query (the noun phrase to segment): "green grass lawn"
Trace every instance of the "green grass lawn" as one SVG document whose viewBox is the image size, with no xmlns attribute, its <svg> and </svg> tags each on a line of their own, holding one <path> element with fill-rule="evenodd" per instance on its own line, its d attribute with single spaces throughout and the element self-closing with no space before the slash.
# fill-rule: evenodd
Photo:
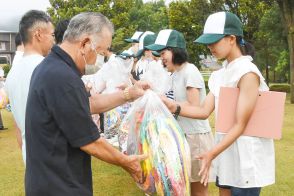
<svg viewBox="0 0 294 196">
<path fill-rule="evenodd" d="M 12 117 L 11 114 L 4 110 L 1 111 L 4 124 L 8 129 L 0 132 L 0 196 L 15 196 L 24 195 L 24 187 L 23 183 L 24 175 L 24 168 L 21 156 L 21 152 L 18 148 L 13 127 Z M 287 102 L 285 112 L 285 116 L 283 130 L 283 138 L 279 141 L 275 141 L 276 155 L 276 184 L 263 188 L 261 195 L 266 196 L 294 196 L 294 115 L 294 104 L 290 105 L 288 100 Z M 145 196 L 137 187 L 128 174 L 118 167 L 109 165 L 93 158 L 92 162 L 93 178 L 94 195 L 100 196 Z M 210 195 L 218 195 L 217 189 L 214 184 L 211 184 L 209 189 Z M 211 124 L 213 128 L 213 118 L 211 116 Z"/>
</svg>

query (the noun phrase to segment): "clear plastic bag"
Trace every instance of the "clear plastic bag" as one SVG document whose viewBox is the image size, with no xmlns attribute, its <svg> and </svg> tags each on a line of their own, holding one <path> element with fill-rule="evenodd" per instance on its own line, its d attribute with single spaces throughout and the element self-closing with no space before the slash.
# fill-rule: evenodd
<svg viewBox="0 0 294 196">
<path fill-rule="evenodd" d="M 82 78 L 83 82 L 91 87 L 91 94 L 99 93 L 103 92 L 104 93 L 112 93 L 117 91 L 117 87 L 121 85 L 122 84 L 130 84 L 130 81 L 129 76 L 133 63 L 133 59 L 123 59 L 118 56 L 114 58 L 113 58 L 103 65 L 103 66 L 99 71 L 94 74 L 90 75 L 84 75 Z"/>
<path fill-rule="evenodd" d="M 83 76 L 82 80 L 84 81 L 85 85 L 91 89 L 90 91 L 91 95 L 98 93 L 112 93 L 118 91 L 117 87 L 123 84 L 129 84 L 130 82 L 129 78 L 129 74 L 131 70 L 133 62 L 133 59 L 123 59 L 119 57 L 115 57 L 110 60 L 106 63 L 103 66 L 96 74 Z M 118 129 L 123 118 L 131 104 L 127 103 L 104 113 L 104 125 L 105 137 L 108 139 L 118 134 Z M 93 115 L 93 119 L 96 123 L 98 115 Z M 97 123 L 95 124 L 99 127 Z"/>
<path fill-rule="evenodd" d="M 123 59 L 117 56 L 111 62 L 107 62 L 105 65 L 105 70 L 102 74 L 102 78 L 104 78 L 106 84 L 105 91 L 104 89 L 103 93 L 111 93 L 117 91 L 117 87 L 122 84 L 126 84 L 130 85 L 131 84 L 130 82 L 129 75 L 132 67 L 133 61 L 132 59 Z"/>
<path fill-rule="evenodd" d="M 144 96 L 135 101 L 123 120 L 120 127 L 119 142 L 122 151 L 127 154 L 147 154 L 148 158 L 141 163 L 144 182 L 138 185 L 144 192 L 151 195 L 157 193 L 157 195 L 174 195 L 185 196 L 190 195 L 189 179 L 190 167 L 190 149 L 183 132 L 177 122 L 157 95 L 157 94 L 150 90 L 147 90 Z"/>
</svg>

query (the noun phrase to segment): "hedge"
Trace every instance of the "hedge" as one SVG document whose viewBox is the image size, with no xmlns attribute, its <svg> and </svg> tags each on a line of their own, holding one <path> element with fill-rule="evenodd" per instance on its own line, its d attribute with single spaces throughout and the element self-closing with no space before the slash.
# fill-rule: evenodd
<svg viewBox="0 0 294 196">
<path fill-rule="evenodd" d="M 282 83 L 280 84 L 271 84 L 270 86 L 270 90 L 272 91 L 276 91 L 290 93 L 290 84 Z"/>
</svg>

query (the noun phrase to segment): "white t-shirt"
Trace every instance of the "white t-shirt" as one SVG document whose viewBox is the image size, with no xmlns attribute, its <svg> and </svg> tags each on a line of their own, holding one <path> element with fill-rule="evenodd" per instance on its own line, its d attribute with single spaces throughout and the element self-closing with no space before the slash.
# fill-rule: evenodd
<svg viewBox="0 0 294 196">
<path fill-rule="evenodd" d="M 214 162 L 214 165 L 216 169 L 216 173 L 219 178 L 219 185 L 226 185 L 243 188 L 258 187 L 263 187 L 275 183 L 275 157 L 273 140 L 270 139 L 246 136 L 240 136 L 237 140 L 217 157 Z M 256 73 L 260 78 L 260 82 L 259 91 L 268 91 L 268 88 L 263 77 L 255 64 L 251 63 L 252 59 L 250 56 L 241 56 L 228 64 L 225 60 L 223 64 L 223 68 L 212 73 L 208 83 L 210 92 L 212 92 L 215 98 L 215 111 L 218 111 L 218 104 L 220 87 L 237 87 L 238 83 L 243 75 L 250 72 Z M 218 143 L 224 138 L 225 134 L 216 131 L 215 138 L 215 142 Z"/>
<path fill-rule="evenodd" d="M 23 51 L 17 51 L 16 50 L 15 55 L 13 59 L 12 66 L 13 66 L 19 62 L 22 58 L 24 53 Z"/>
<path fill-rule="evenodd" d="M 195 65 L 188 63 L 186 63 L 180 70 L 173 73 L 171 77 L 172 77 L 172 89 L 174 93 L 174 100 L 180 102 L 187 101 L 187 87 L 191 87 L 199 89 L 200 93 L 199 95 L 200 97 L 200 102 L 201 102 L 205 99 L 206 95 L 206 93 L 205 84 L 202 76 L 198 69 Z M 193 134 L 206 133 L 211 131 L 208 120 L 200 120 L 179 116 L 178 117 L 178 122 L 185 133 L 189 134 Z"/>
<path fill-rule="evenodd" d="M 28 93 L 30 84 L 31 76 L 33 72 L 36 67 L 44 58 L 44 57 L 38 54 L 31 54 L 33 55 L 24 56 L 18 63 L 14 64 L 9 73 L 6 80 L 5 87 L 10 103 L 12 112 L 17 125 L 21 131 L 22 141 L 22 153 L 24 162 L 25 164 L 26 156 L 25 133 L 25 115 Z"/>
<path fill-rule="evenodd" d="M 136 67 L 137 67 L 136 69 L 136 73 L 140 80 L 142 76 L 149 68 L 149 65 L 153 65 L 151 64 L 155 65 L 153 64 L 157 62 L 156 61 L 152 59 L 147 59 L 143 57 L 137 62 Z"/>
</svg>

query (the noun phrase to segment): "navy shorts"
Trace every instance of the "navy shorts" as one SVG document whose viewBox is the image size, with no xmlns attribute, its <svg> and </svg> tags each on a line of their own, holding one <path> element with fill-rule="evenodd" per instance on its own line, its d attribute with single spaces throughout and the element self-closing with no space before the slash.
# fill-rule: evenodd
<svg viewBox="0 0 294 196">
<path fill-rule="evenodd" d="M 216 186 L 220 188 L 226 189 L 230 189 L 231 191 L 231 195 L 234 196 L 259 196 L 261 191 L 261 187 L 245 188 L 231 187 L 233 186 L 221 185 L 219 184 L 219 180 L 217 176 L 216 178 Z"/>
</svg>

